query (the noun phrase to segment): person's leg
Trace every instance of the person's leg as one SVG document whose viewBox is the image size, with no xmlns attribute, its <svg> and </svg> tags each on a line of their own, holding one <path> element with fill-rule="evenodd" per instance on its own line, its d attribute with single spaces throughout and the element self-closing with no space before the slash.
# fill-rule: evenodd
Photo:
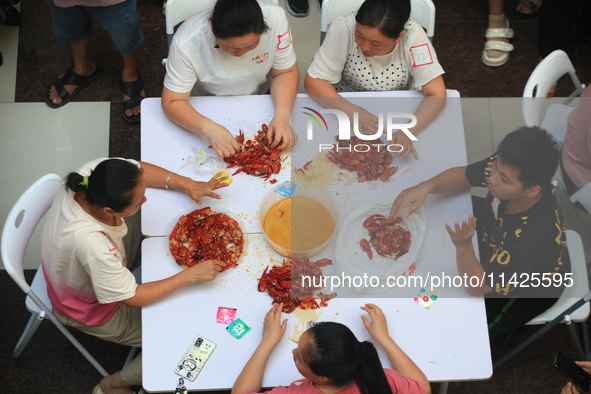
<svg viewBox="0 0 591 394">
<path fill-rule="evenodd" d="M 80 81 L 83 83 L 88 83 L 98 76 L 98 72 L 96 64 L 92 60 L 89 49 L 92 24 L 92 18 L 86 11 L 84 7 L 77 6 L 62 8 L 55 5 L 52 0 L 46 1 L 51 14 L 54 35 L 61 44 L 70 47 L 72 53 L 74 64 L 72 70 L 68 70 L 69 77 L 64 80 L 59 82 L 64 84 L 56 90 L 55 82 L 47 89 L 45 101 L 52 106 L 60 104 L 65 96 L 72 95 L 79 86 L 72 84 L 65 84 L 69 81 Z M 87 81 L 87 77 L 93 74 L 93 78 Z M 63 77 L 66 73 L 63 73 L 58 79 Z"/>
<path fill-rule="evenodd" d="M 143 82 L 139 76 L 137 66 L 138 50 L 143 41 L 143 36 L 141 29 L 139 18 L 137 14 L 136 0 L 127 0 L 121 3 L 106 7 L 95 7 L 91 12 L 93 17 L 96 21 L 108 34 L 109 40 L 114 49 L 122 55 L 123 63 L 123 68 L 121 74 L 121 83 L 134 83 L 133 88 L 139 87 L 138 92 L 141 97 L 135 97 L 137 104 L 133 107 L 125 110 L 125 114 L 129 117 L 138 115 L 140 111 L 139 101 L 145 96 L 145 91 L 143 88 Z M 127 101 L 134 98 L 124 93 L 123 100 Z"/>
<path fill-rule="evenodd" d="M 491 350 L 495 351 L 501 346 L 511 333 L 523 326 L 531 320 L 545 311 L 555 304 L 558 299 L 542 298 L 535 299 L 531 298 L 485 298 L 485 303 L 488 325 Z"/>
<path fill-rule="evenodd" d="M 90 34 L 83 40 L 70 46 L 70 48 L 74 64 L 73 68 L 73 72 L 79 75 L 88 76 L 95 72 L 97 65 L 92 59 L 90 52 Z M 54 85 L 51 85 L 49 97 L 52 102 L 56 104 L 61 103 L 62 99 L 58 94 Z M 76 85 L 64 85 L 64 87 L 68 93 L 72 94 L 78 86 Z M 63 77 L 63 73 L 59 78 Z"/>
<path fill-rule="evenodd" d="M 506 20 L 504 12 L 504 0 L 488 0 L 489 8 L 488 28 L 491 29 L 502 28 L 506 28 Z M 493 50 L 488 51 L 488 58 L 497 58 L 502 56 L 505 52 Z M 489 38 L 488 41 L 495 41 L 508 42 L 508 39 L 502 38 Z"/>
<path fill-rule="evenodd" d="M 134 82 L 139 80 L 137 65 L 137 60 L 139 48 L 132 52 L 127 54 L 122 53 L 123 64 L 123 68 L 121 72 L 121 81 L 126 82 Z M 140 114 L 140 107 L 139 105 L 129 109 L 125 110 L 125 112 L 128 116 L 132 116 Z M 126 101 L 132 98 L 123 93 L 123 101 Z M 141 95 L 145 98 L 145 91 L 143 88 L 141 91 Z"/>
<path fill-rule="evenodd" d="M 132 308 L 121 303 L 115 314 L 105 323 L 99 326 L 87 326 L 79 322 L 61 315 L 54 311 L 55 315 L 62 324 L 75 328 L 89 335 L 105 340 L 129 346 L 141 347 L 142 343 L 141 316 L 141 308 Z M 128 394 L 132 393 L 131 386 L 136 385 L 141 385 L 142 377 L 141 352 L 125 367 L 120 371 L 101 380 L 100 385 L 101 389 L 107 394 Z"/>
</svg>

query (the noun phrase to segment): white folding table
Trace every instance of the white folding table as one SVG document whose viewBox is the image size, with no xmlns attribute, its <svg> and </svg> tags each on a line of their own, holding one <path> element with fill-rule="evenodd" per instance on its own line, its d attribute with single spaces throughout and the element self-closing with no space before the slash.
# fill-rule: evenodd
<svg viewBox="0 0 591 394">
<path fill-rule="evenodd" d="M 221 274 L 212 282 L 190 285 L 157 302 L 143 308 L 143 387 L 150 392 L 164 392 L 173 390 L 179 380 L 173 370 L 195 337 L 201 335 L 217 344 L 216 349 L 195 382 L 184 381 L 189 390 L 213 390 L 230 388 L 261 339 L 262 320 L 272 301 L 268 294 L 257 292 L 257 281 L 266 265 L 284 259 L 271 249 L 262 235 L 256 211 L 263 195 L 281 182 L 291 179 L 291 164 L 300 167 L 318 154 L 318 140 L 305 139 L 306 115 L 301 115 L 303 107 L 320 107 L 305 95 L 298 95 L 292 115 L 292 126 L 301 138 L 285 161 L 274 185 L 243 173 L 234 176 L 230 187 L 218 190 L 223 200 L 204 199 L 204 206 L 222 207 L 236 214 L 242 221 L 248 233 L 240 265 Z M 443 293 L 433 290 L 439 297 L 429 310 L 412 301 L 418 290 L 410 287 L 404 297 L 395 289 L 379 295 L 332 299 L 327 307 L 309 311 L 298 310 L 289 315 L 286 335 L 273 354 L 265 371 L 264 387 L 286 385 L 301 377 L 293 364 L 291 351 L 309 320 L 337 321 L 349 326 L 360 340 L 370 338 L 362 324 L 360 306 L 367 302 L 376 303 L 386 312 L 391 336 L 423 371 L 431 382 L 487 379 L 493 375 L 483 297 L 469 297 L 463 287 L 446 289 Z M 447 168 L 467 164 L 459 93 L 448 90 L 449 99 L 443 112 L 433 123 L 420 133 L 415 144 L 421 160 L 416 161 L 410 156 L 398 163 L 400 167 L 409 166 L 409 171 L 389 183 L 359 184 L 354 182 L 334 197 L 342 212 L 341 220 L 359 204 L 370 202 L 387 193 L 398 192 L 433 176 Z M 175 274 L 181 269 L 170 255 L 167 236 L 180 215 L 199 206 L 181 192 L 148 188 L 146 195 L 148 199 L 142 209 L 142 230 L 148 237 L 142 244 L 142 278 L 144 282 L 159 280 Z M 167 119 L 161 109 L 159 98 L 142 101 L 142 160 L 199 180 L 207 180 L 195 174 L 191 166 L 184 166 L 192 148 L 205 149 L 209 143 L 202 137 L 184 130 Z M 470 193 L 464 192 L 445 196 L 429 196 L 425 204 L 427 227 L 422 253 L 415 275 L 456 275 L 455 250 L 443 224 L 466 219 L 471 212 Z M 253 123 L 267 121 L 272 117 L 273 106 L 270 96 L 192 97 L 189 102 L 200 112 L 234 132 Z M 383 107 L 374 111 L 390 111 L 389 103 L 394 103 L 396 112 L 414 112 L 422 93 L 413 92 L 351 93 L 348 98 L 363 105 L 368 97 L 395 97 L 395 102 L 384 101 Z M 218 306 L 237 308 L 237 316 L 253 329 L 238 341 L 215 318 Z M 316 259 L 327 257 L 334 261 L 334 239 Z M 326 119 L 331 137 L 338 133 L 336 118 L 328 115 Z M 384 366 L 390 366 L 385 353 L 378 347 Z M 330 266 L 324 271 L 330 273 L 335 268 Z M 329 190 L 337 185 L 325 185 Z"/>
</svg>

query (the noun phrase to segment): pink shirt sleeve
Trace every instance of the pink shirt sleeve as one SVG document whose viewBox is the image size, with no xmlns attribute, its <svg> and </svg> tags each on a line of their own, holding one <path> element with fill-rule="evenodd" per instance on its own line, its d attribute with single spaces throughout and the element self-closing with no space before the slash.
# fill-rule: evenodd
<svg viewBox="0 0 591 394">
<path fill-rule="evenodd" d="M 384 370 L 393 392 L 395 393 L 414 394 L 425 394 L 425 389 L 422 383 L 418 381 L 411 378 L 403 377 L 397 372 L 391 369 L 384 369 Z"/>
</svg>

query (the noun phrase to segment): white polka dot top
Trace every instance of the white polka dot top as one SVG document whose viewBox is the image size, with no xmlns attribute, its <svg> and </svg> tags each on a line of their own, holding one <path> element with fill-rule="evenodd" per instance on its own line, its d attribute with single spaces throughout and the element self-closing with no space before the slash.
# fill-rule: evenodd
<svg viewBox="0 0 591 394">
<path fill-rule="evenodd" d="M 405 25 L 404 33 L 400 41 L 391 52 L 385 55 L 372 57 L 365 57 L 355 42 L 355 13 L 335 20 L 330 26 L 325 39 L 308 70 L 308 74 L 313 78 L 326 80 L 332 84 L 337 91 L 374 91 L 407 90 L 422 86 L 445 72 L 437 60 L 435 51 L 421 26 L 410 18 Z M 417 50 L 421 51 L 422 60 L 421 65 L 413 65 L 413 54 L 417 57 Z"/>
</svg>

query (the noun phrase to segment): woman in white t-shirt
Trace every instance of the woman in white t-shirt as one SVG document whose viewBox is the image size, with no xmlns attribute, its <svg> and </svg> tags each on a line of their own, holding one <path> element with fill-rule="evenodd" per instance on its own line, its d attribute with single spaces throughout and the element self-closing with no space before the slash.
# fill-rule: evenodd
<svg viewBox="0 0 591 394">
<path fill-rule="evenodd" d="M 297 93 L 299 77 L 289 26 L 282 8 L 269 2 L 252 0 L 218 0 L 214 8 L 197 14 L 187 19 L 175 34 L 170 47 L 162 96 L 162 107 L 166 115 L 174 122 L 209 139 L 219 157 L 227 157 L 239 152 L 240 146 L 227 129 L 199 113 L 188 103 L 190 95 L 242 95 L 271 93 L 275 111 L 269 126 L 269 139 L 274 147 L 285 149 L 294 145 L 297 139 L 290 126 L 292 99 Z M 223 109 L 231 112 L 232 108 Z"/>
<path fill-rule="evenodd" d="M 47 284 L 48 292 L 56 317 L 64 324 L 101 339 L 126 345 L 141 347 L 141 307 L 156 301 L 190 283 L 214 280 L 224 263 L 217 260 L 205 261 L 164 280 L 137 285 L 134 277 L 128 268 L 128 258 L 123 241 L 129 230 L 124 219 L 136 213 L 146 200 L 145 191 L 147 186 L 183 189 L 191 198 L 199 203 L 204 196 L 222 198 L 213 191 L 225 186 L 222 182 L 226 177 L 214 177 L 210 182 L 198 182 L 147 163 L 121 159 L 98 159 L 86 164 L 76 172 L 68 175 L 65 187 L 59 190 L 47 215 L 42 238 L 42 266 Z M 142 384 L 141 354 L 120 371 L 103 379 L 92 393 L 132 393 L 130 386 Z M 139 238 L 136 242 L 138 246 L 142 235 L 137 231 Z"/>
<path fill-rule="evenodd" d="M 306 91 L 320 104 L 343 111 L 353 120 L 353 113 L 359 113 L 359 126 L 372 133 L 378 132 L 378 118 L 364 109 L 349 102 L 340 96 L 338 92 L 405 90 L 421 87 L 427 99 L 422 101 L 415 113 L 417 124 L 410 131 L 415 134 L 422 130 L 436 118 L 445 106 L 446 89 L 442 76 L 444 72 L 438 61 L 433 47 L 421 26 L 410 18 L 410 0 L 366 0 L 357 12 L 337 19 L 331 23 L 324 41 L 308 70 L 305 80 Z M 411 152 L 418 158 L 411 141 L 401 130 L 394 134 L 394 143 L 403 145 L 404 149 L 395 156 L 403 158 Z"/>
</svg>

